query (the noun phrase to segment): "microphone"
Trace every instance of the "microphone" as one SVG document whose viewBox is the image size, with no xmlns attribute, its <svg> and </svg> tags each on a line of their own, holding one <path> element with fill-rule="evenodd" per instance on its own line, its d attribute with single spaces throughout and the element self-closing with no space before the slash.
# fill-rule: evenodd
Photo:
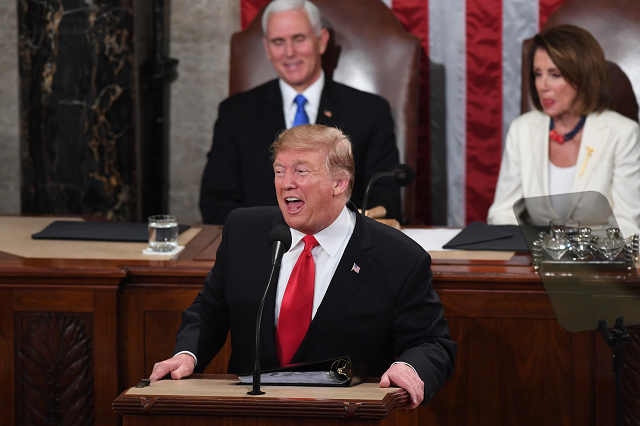
<svg viewBox="0 0 640 426">
<path fill-rule="evenodd" d="M 365 215 L 369 194 L 374 182 L 382 177 L 393 177 L 394 181 L 400 186 L 407 186 L 411 184 L 415 178 L 415 172 L 412 167 L 406 164 L 400 164 L 395 170 L 387 172 L 380 172 L 376 174 L 370 179 L 363 198 L 362 210 L 362 214 Z"/>
<path fill-rule="evenodd" d="M 272 267 L 270 277 L 258 310 L 256 322 L 256 336 L 255 357 L 253 377 L 253 389 L 247 393 L 250 395 L 261 395 L 265 393 L 260 390 L 261 373 L 260 360 L 260 345 L 261 323 L 263 310 L 266 299 L 275 270 L 279 267 L 284 253 L 290 249 L 292 241 L 289 227 L 282 224 L 278 224 L 272 228 L 268 236 L 268 240 L 271 251 L 271 259 Z"/>
<path fill-rule="evenodd" d="M 278 267 L 280 264 L 283 256 L 290 248 L 292 240 L 290 229 L 287 225 L 279 224 L 274 226 L 270 232 L 268 238 L 268 242 L 271 249 L 272 263 L 272 267 Z"/>
</svg>

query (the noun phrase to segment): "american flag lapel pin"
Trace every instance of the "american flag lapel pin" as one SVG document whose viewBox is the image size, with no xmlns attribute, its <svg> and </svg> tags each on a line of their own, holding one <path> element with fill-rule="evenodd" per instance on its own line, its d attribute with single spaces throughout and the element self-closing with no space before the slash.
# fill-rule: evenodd
<svg viewBox="0 0 640 426">
<path fill-rule="evenodd" d="M 332 112 L 328 110 L 324 110 L 323 113 L 326 117 L 331 118 L 332 116 Z"/>
<path fill-rule="evenodd" d="M 358 273 L 360 272 L 360 268 L 355 262 L 352 267 L 351 271 L 355 271 L 353 272 Z"/>
</svg>

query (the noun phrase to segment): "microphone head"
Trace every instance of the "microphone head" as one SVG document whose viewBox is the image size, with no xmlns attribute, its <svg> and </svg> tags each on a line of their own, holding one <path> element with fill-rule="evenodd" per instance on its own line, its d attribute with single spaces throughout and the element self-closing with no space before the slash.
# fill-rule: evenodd
<svg viewBox="0 0 640 426">
<path fill-rule="evenodd" d="M 287 252 L 290 249 L 292 241 L 290 229 L 287 225 L 279 224 L 273 227 L 268 236 L 268 243 L 270 248 L 274 242 L 279 241 L 281 242 L 284 248 L 283 253 Z"/>
<path fill-rule="evenodd" d="M 400 164 L 394 172 L 393 176 L 396 183 L 400 186 L 408 186 L 414 181 L 416 174 L 413 168 L 406 164 Z"/>
</svg>

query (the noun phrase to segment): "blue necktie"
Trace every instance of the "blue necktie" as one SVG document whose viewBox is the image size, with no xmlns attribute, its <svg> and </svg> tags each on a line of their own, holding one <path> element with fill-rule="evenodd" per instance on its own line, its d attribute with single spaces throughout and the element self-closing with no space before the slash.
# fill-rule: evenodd
<svg viewBox="0 0 640 426">
<path fill-rule="evenodd" d="M 304 104 L 308 101 L 303 95 L 299 94 L 294 98 L 294 102 L 297 104 L 297 108 L 295 116 L 293 122 L 292 127 L 296 127 L 296 126 L 305 124 L 309 124 L 309 119 L 307 114 L 304 108 Z"/>
</svg>

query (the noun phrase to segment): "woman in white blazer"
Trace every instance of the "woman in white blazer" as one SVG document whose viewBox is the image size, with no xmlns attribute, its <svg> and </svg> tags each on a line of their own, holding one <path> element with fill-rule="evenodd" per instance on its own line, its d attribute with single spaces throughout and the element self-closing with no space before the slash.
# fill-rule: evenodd
<svg viewBox="0 0 640 426">
<path fill-rule="evenodd" d="M 611 100 L 608 71 L 603 51 L 591 34 L 580 28 L 569 25 L 561 25 L 536 35 L 530 55 L 532 66 L 529 83 L 532 100 L 536 110 L 524 114 L 512 122 L 508 133 L 493 204 L 489 210 L 487 222 L 491 224 L 518 224 L 513 209 L 514 203 L 521 198 L 590 191 L 597 191 L 607 198 L 624 236 L 640 232 L 640 132 L 638 123 L 608 109 Z M 567 216 L 566 206 L 553 204 L 559 218 Z"/>
</svg>

